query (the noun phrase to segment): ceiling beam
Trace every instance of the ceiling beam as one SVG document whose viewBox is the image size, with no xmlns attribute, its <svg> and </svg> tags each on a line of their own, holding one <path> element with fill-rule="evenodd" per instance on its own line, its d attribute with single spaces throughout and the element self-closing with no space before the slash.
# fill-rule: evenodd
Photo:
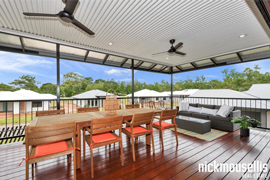
<svg viewBox="0 0 270 180">
<path fill-rule="evenodd" d="M 23 52 L 25 52 L 25 48 L 24 41 L 22 37 L 19 37 L 22 49 Z"/>
<path fill-rule="evenodd" d="M 236 54 L 240 60 L 242 63 L 243 61 L 243 59 L 239 53 L 236 53 Z"/>
<path fill-rule="evenodd" d="M 150 68 L 149 71 L 151 71 L 155 66 L 156 68 L 157 64 L 153 64 Z"/>
<path fill-rule="evenodd" d="M 167 68 L 169 66 L 164 66 L 158 71 L 161 72 Z"/>
<path fill-rule="evenodd" d="M 199 68 L 193 63 L 189 63 L 196 69 Z"/>
<path fill-rule="evenodd" d="M 145 62 L 142 61 L 138 63 L 137 64 L 135 68 L 136 69 L 137 69 Z"/>
<path fill-rule="evenodd" d="M 105 63 L 107 60 L 109 56 L 109 54 L 105 54 L 107 55 L 105 56 L 102 64 L 106 64 Z"/>
<path fill-rule="evenodd" d="M 178 70 L 183 71 L 179 66 L 175 66 Z"/>
<path fill-rule="evenodd" d="M 123 60 L 121 66 L 122 68 L 123 66 L 128 60 L 128 58 L 127 58 Z"/>
<path fill-rule="evenodd" d="M 90 51 L 88 49 L 85 55 L 84 61 L 86 61 L 88 57 L 88 55 Z"/>
<path fill-rule="evenodd" d="M 211 62 L 216 66 L 217 66 L 217 64 L 215 60 L 213 59 L 215 58 L 210 58 Z"/>
</svg>

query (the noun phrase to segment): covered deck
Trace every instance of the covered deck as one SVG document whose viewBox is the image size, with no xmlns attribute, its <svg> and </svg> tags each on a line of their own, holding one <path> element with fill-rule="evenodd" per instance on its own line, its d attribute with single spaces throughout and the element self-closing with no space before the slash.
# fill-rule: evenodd
<svg viewBox="0 0 270 180">
<path fill-rule="evenodd" d="M 199 164 L 212 163 L 216 160 L 216 163 L 231 163 L 235 164 L 248 163 L 252 164 L 257 160 L 268 164 L 269 169 L 270 156 L 269 152 L 270 148 L 270 133 L 252 129 L 250 137 L 239 137 L 239 131 L 231 132 L 211 142 L 209 142 L 181 134 L 178 134 L 179 142 L 179 146 L 176 147 L 173 131 L 168 130 L 164 131 L 164 152 L 161 148 L 158 131 L 154 129 L 154 137 L 156 154 L 152 156 L 151 146 L 145 146 L 145 138 L 140 138 L 136 146 L 136 152 L 137 160 L 133 163 L 132 156 L 131 142 L 123 133 L 124 161 L 125 165 L 121 166 L 119 157 L 120 153 L 118 144 L 113 145 L 109 153 L 109 148 L 102 147 L 94 150 L 94 163 L 95 179 L 180 179 L 189 179 L 193 180 L 204 179 L 240 179 L 246 177 L 253 177 L 249 179 L 270 179 L 270 171 L 266 172 L 250 173 L 246 172 L 242 173 L 230 172 L 199 172 Z M 25 162 L 20 168 L 18 165 L 23 157 L 25 157 L 25 147 L 20 142 L 0 146 L 1 166 L 0 175 L 0 179 L 24 179 L 25 175 Z M 35 176 L 31 179 L 73 179 L 73 165 L 67 166 L 67 157 L 61 157 L 38 163 L 35 169 Z M 87 147 L 86 159 L 82 161 L 82 165 L 81 169 L 77 170 L 77 179 L 91 179 L 90 166 L 90 154 Z"/>
</svg>

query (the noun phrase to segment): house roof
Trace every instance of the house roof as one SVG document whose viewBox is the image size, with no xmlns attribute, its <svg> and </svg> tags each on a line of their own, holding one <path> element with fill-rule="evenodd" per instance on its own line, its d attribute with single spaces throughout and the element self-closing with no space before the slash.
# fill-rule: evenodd
<svg viewBox="0 0 270 180">
<path fill-rule="evenodd" d="M 196 92 L 197 91 L 199 90 L 197 89 L 184 89 L 186 90 L 178 91 L 173 91 L 173 96 L 188 96 Z M 165 91 L 160 93 L 165 96 L 170 96 L 171 94 L 171 92 L 169 91 Z"/>
<path fill-rule="evenodd" d="M 245 93 L 249 95 L 255 96 L 262 99 L 270 99 L 270 84 L 253 84 L 249 90 L 244 92 Z"/>
<path fill-rule="evenodd" d="M 81 0 L 77 6 L 74 14 L 75 18 L 97 34 L 94 36 L 90 36 L 70 24 L 62 23 L 61 18 L 43 17 L 25 17 L 22 12 L 50 13 L 56 14 L 66 6 L 62 1 L 48 0 L 44 4 L 44 0 L 21 0 L 19 4 L 12 1 L 6 1 L 0 5 L 2 11 L 0 25 L 0 41 L 2 50 L 23 53 L 35 54 L 43 56 L 56 57 L 56 44 L 60 44 L 60 52 L 61 58 L 85 62 L 125 68 L 131 68 L 131 59 L 135 60 L 134 66 L 138 70 L 145 70 L 164 73 L 169 73 L 169 67 L 173 66 L 173 72 L 181 72 L 237 63 L 247 62 L 252 60 L 269 58 L 270 54 L 269 44 L 270 40 L 270 31 L 263 15 L 268 14 L 258 7 L 255 1 L 232 1 L 221 3 L 217 0 L 211 1 L 123 1 L 99 1 L 93 1 Z M 175 45 L 183 41 L 183 47 L 179 50 L 188 53 L 183 56 L 167 53 L 156 55 L 151 54 L 167 51 L 170 47 L 169 39 L 176 39 Z M 242 34 L 245 38 L 239 38 Z M 108 44 L 113 41 L 113 45 Z"/>
<path fill-rule="evenodd" d="M 48 100 L 52 99 L 56 99 L 56 96 L 49 94 L 41 94 L 30 90 L 26 90 L 23 89 L 16 91 L 13 92 L 9 91 L 0 91 L 0 100 L 7 101 L 24 100 L 44 100 L 48 99 Z"/>
<path fill-rule="evenodd" d="M 227 89 L 205 89 L 203 90 L 198 90 L 194 93 L 189 96 L 191 97 L 193 97 L 208 98 L 206 97 L 211 98 L 257 98 L 253 96 L 245 93 L 233 90 Z"/>
<path fill-rule="evenodd" d="M 93 90 L 92 90 L 76 95 L 71 97 L 78 99 L 92 98 L 105 97 L 106 97 L 106 94 L 107 92 L 101 90 L 95 89 Z M 112 95 L 111 93 L 108 94 Z"/>
<path fill-rule="evenodd" d="M 134 92 L 134 97 L 160 97 L 165 96 L 165 95 L 159 92 L 152 90 L 146 89 L 141 90 L 136 92 Z M 132 95 L 133 94 L 128 94 L 127 97 L 131 97 Z"/>
</svg>

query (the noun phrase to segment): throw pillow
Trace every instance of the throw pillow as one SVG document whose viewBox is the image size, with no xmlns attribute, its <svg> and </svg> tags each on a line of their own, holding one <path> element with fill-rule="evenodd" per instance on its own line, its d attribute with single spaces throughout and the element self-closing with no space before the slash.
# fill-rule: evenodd
<svg viewBox="0 0 270 180">
<path fill-rule="evenodd" d="M 222 117 L 228 117 L 228 116 L 233 109 L 235 107 L 229 106 L 224 104 L 224 105 L 221 106 L 217 113 L 217 115 L 218 115 Z"/>
<path fill-rule="evenodd" d="M 214 115 L 215 116 L 218 110 L 219 109 L 211 109 L 202 107 L 201 111 L 200 112 L 200 113 Z"/>
<path fill-rule="evenodd" d="M 189 106 L 189 102 L 179 102 L 179 111 L 188 111 Z"/>
<path fill-rule="evenodd" d="M 190 112 L 196 112 L 200 113 L 200 112 L 202 108 L 200 107 L 194 107 L 190 106 L 188 110 Z"/>
</svg>

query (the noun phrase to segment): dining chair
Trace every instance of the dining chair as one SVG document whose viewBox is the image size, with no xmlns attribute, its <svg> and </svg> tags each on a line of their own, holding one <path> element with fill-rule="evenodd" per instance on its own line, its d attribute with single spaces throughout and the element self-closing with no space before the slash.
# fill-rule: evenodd
<svg viewBox="0 0 270 180">
<path fill-rule="evenodd" d="M 36 117 L 47 116 L 54 115 L 58 115 L 65 114 L 65 109 L 60 109 L 62 110 L 55 110 L 41 111 L 36 111 Z"/>
<path fill-rule="evenodd" d="M 160 121 L 153 123 L 153 128 L 155 128 L 159 130 L 159 136 L 161 140 L 162 144 L 162 148 L 164 151 L 163 136 L 163 131 L 166 129 L 174 128 L 175 132 L 176 143 L 178 146 L 178 144 L 177 126 L 175 120 L 177 112 L 177 109 L 172 109 L 174 110 L 163 110 L 161 113 L 160 117 L 154 117 Z M 164 121 L 166 120 L 170 120 L 172 119 L 172 124 Z"/>
<path fill-rule="evenodd" d="M 119 143 L 119 145 L 121 153 L 121 162 L 122 166 L 124 165 L 123 156 L 122 135 L 122 126 L 123 116 L 116 116 L 112 117 L 96 119 L 91 120 L 88 124 L 86 123 L 85 122 L 84 126 L 90 126 L 91 131 L 90 135 L 85 135 L 85 140 L 89 146 L 90 151 L 91 155 L 91 175 L 93 179 L 94 177 L 94 172 L 93 163 L 94 165 L 93 158 L 93 149 L 96 148 L 116 143 Z M 119 135 L 112 131 L 116 131 L 117 130 L 119 131 Z"/>
<path fill-rule="evenodd" d="M 160 108 L 164 108 L 165 106 L 165 101 L 164 100 L 160 100 L 159 103 Z"/>
<path fill-rule="evenodd" d="M 91 112 L 95 112 L 99 111 L 99 107 L 91 107 L 87 108 L 78 108 L 77 112 L 80 113 Z M 91 133 L 90 131 L 90 127 L 84 127 L 83 129 L 82 127 L 83 135 L 83 157 L 85 160 L 85 138 L 84 140 L 86 133 L 87 130 L 90 134 Z"/>
<path fill-rule="evenodd" d="M 155 109 L 156 107 L 155 106 L 155 102 L 153 101 L 149 101 L 149 108 L 151 109 Z"/>
<path fill-rule="evenodd" d="M 140 136 L 145 136 L 150 135 L 152 139 L 152 143 L 153 155 L 155 152 L 153 134 L 152 124 L 153 120 L 154 112 L 152 112 L 148 113 L 134 114 L 131 122 L 127 121 L 123 121 L 129 126 L 123 129 L 123 133 L 127 135 L 128 137 L 132 139 L 132 145 L 133 161 L 136 161 L 135 155 L 135 151 L 134 138 L 136 138 Z M 142 126 L 142 125 L 146 125 L 146 128 Z"/>
<path fill-rule="evenodd" d="M 136 105 L 126 105 L 126 109 L 139 108 L 140 108 L 140 105 L 138 104 L 134 104 Z"/>
<path fill-rule="evenodd" d="M 25 138 L 26 156 L 20 164 L 21 165 L 23 161 L 26 161 L 26 179 L 29 179 L 29 164 L 33 165 L 32 166 L 32 178 L 34 175 L 34 163 L 66 155 L 70 155 L 70 158 L 68 160 L 68 164 L 71 163 L 71 154 L 73 154 L 74 160 L 73 164 L 74 168 L 74 179 L 76 179 L 76 160 L 75 151 L 76 123 L 74 122 L 66 122 L 68 123 L 63 123 L 55 125 L 55 124 L 36 126 L 27 126 L 25 129 Z"/>
</svg>

